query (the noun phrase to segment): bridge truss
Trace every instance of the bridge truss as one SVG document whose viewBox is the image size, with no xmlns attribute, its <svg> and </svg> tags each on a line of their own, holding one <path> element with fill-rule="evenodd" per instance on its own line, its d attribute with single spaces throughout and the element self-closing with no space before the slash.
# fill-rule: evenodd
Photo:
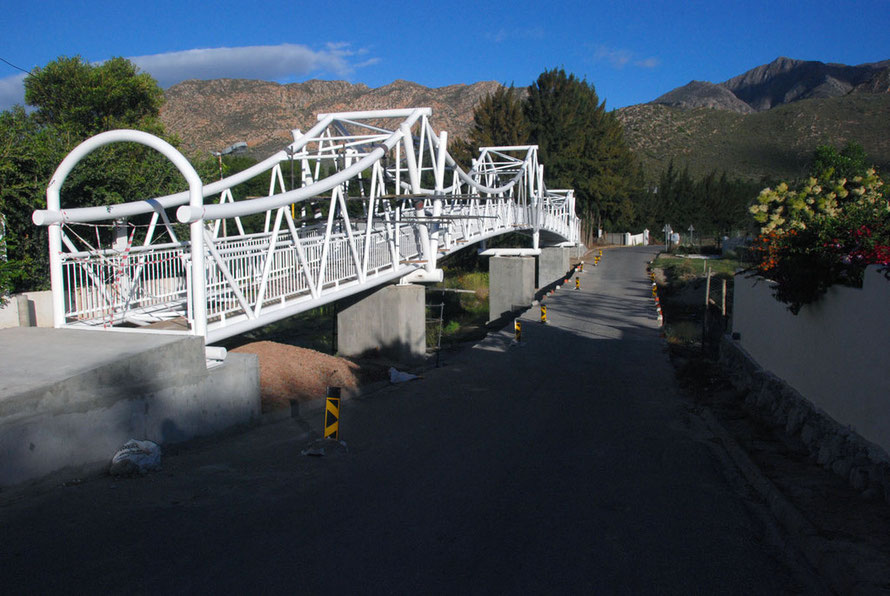
<svg viewBox="0 0 890 596">
<path fill-rule="evenodd" d="M 294 130 L 294 141 L 285 149 L 239 174 L 205 185 L 183 155 L 161 139 L 139 131 L 109 131 L 85 141 L 63 160 L 48 185 L 47 209 L 34 211 L 34 223 L 49 226 L 50 262 L 56 327 L 125 330 L 160 330 L 204 336 L 208 344 L 393 281 L 440 282 L 438 259 L 470 245 L 509 232 L 528 231 L 536 252 L 542 233 L 554 241 L 575 245 L 581 235 L 571 190 L 547 190 L 536 146 L 484 147 L 465 173 L 447 151 L 447 132 L 435 133 L 429 124 L 430 108 L 320 114 L 316 125 L 304 134 Z M 83 157 L 102 146 L 126 140 L 151 146 L 170 158 L 189 183 L 189 191 L 158 198 L 97 207 L 62 209 L 60 191 L 66 176 Z M 269 176 L 269 196 L 234 201 L 233 188 L 257 176 Z"/>
</svg>

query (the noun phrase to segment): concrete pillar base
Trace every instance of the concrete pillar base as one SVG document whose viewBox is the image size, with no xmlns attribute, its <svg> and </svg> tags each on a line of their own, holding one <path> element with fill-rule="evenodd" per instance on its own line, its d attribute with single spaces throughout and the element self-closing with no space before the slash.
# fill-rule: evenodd
<svg viewBox="0 0 890 596">
<path fill-rule="evenodd" d="M 528 307 L 534 299 L 535 279 L 535 257 L 491 257 L 489 264 L 489 322 L 499 319 L 514 311 Z"/>
<path fill-rule="evenodd" d="M 364 295 L 339 310 L 337 322 L 338 332 L 338 353 L 343 356 L 356 357 L 378 354 L 409 365 L 421 364 L 426 355 L 426 322 L 425 289 L 422 285 L 388 285 Z"/>
</svg>

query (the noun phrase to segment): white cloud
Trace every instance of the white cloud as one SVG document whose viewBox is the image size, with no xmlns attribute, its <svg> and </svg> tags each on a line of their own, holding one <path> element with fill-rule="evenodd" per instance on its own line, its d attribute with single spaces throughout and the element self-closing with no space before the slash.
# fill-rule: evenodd
<svg viewBox="0 0 890 596">
<path fill-rule="evenodd" d="M 320 50 L 313 50 L 303 45 L 289 44 L 266 46 L 229 47 L 196 49 L 158 54 L 130 57 L 131 61 L 154 77 L 163 88 L 187 79 L 243 78 L 266 80 L 297 80 L 311 74 L 328 74 L 345 78 L 357 69 L 379 63 L 379 58 L 368 56 L 369 49 L 352 49 L 348 42 L 329 42 Z M 21 74 L 0 79 L 0 109 L 6 109 L 17 103 L 24 103 L 24 91 L 22 83 L 25 75 Z M 352 62 L 356 57 L 362 61 Z"/>
<path fill-rule="evenodd" d="M 500 43 L 504 41 L 507 37 L 507 32 L 502 28 L 495 32 L 489 32 L 485 34 L 486 38 L 496 43 Z"/>
<path fill-rule="evenodd" d="M 644 68 L 656 68 L 661 64 L 661 60 L 656 57 L 650 57 L 645 59 L 635 61 L 634 64 L 639 67 Z"/>
<path fill-rule="evenodd" d="M 340 76 L 347 76 L 358 66 L 351 64 L 349 58 L 366 52 L 351 50 L 347 42 L 327 43 L 324 50 L 315 51 L 303 45 L 287 44 L 272 46 L 253 46 L 230 48 L 209 48 L 134 57 L 129 59 L 141 68 L 153 75 L 163 88 L 186 79 L 245 78 L 271 80 L 299 78 L 314 73 L 328 73 Z M 363 66 L 373 62 L 364 59 Z"/>
<path fill-rule="evenodd" d="M 595 48 L 594 55 L 594 60 L 608 62 L 614 68 L 621 69 L 629 64 L 641 68 L 654 68 L 660 65 L 660 60 L 656 57 L 638 58 L 635 53 L 629 50 L 610 48 L 604 45 L 600 45 Z"/>
<path fill-rule="evenodd" d="M 604 46 L 600 46 L 595 50 L 594 58 L 599 61 L 607 61 L 614 67 L 620 69 L 624 67 L 631 59 L 631 54 L 628 50 L 615 49 L 611 49 Z"/>
<path fill-rule="evenodd" d="M 509 39 L 518 40 L 539 40 L 545 38 L 545 30 L 541 27 L 533 27 L 529 28 L 519 28 L 508 31 L 502 28 L 496 31 L 486 33 L 485 37 L 489 40 L 495 43 L 501 43 Z"/>
</svg>

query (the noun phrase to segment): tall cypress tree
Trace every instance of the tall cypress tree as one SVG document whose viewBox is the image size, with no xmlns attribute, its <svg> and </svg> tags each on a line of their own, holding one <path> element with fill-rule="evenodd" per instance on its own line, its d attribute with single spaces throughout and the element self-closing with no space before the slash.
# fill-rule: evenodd
<svg viewBox="0 0 890 596">
<path fill-rule="evenodd" d="M 606 110 L 605 102 L 600 101 L 593 85 L 559 68 L 543 72 L 530 87 L 524 110 L 529 126 L 529 142 L 539 145 L 539 154 L 549 186 L 574 188 L 578 199 L 579 213 L 589 224 L 595 219 L 600 219 L 608 225 L 626 226 L 632 224 L 633 210 L 629 201 L 635 193 L 635 158 L 624 140 L 623 129 L 615 116 Z"/>
<path fill-rule="evenodd" d="M 528 140 L 528 125 L 523 110 L 522 101 L 519 93 L 512 85 L 508 87 L 501 87 L 481 100 L 474 111 L 474 123 L 469 136 L 470 142 L 477 147 L 486 146 L 505 146 L 526 144 Z"/>
</svg>

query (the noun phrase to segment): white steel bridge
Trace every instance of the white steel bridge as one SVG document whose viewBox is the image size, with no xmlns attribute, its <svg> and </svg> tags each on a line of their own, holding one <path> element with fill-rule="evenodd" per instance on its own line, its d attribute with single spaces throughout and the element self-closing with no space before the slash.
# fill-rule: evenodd
<svg viewBox="0 0 890 596">
<path fill-rule="evenodd" d="M 525 231 L 531 234 L 533 255 L 543 240 L 572 246 L 579 242 L 580 225 L 575 213 L 573 190 L 547 190 L 536 146 L 483 147 L 468 173 L 459 168 L 447 150 L 447 132 L 434 133 L 429 123 L 430 108 L 319 114 L 317 124 L 304 134 L 294 130 L 294 141 L 285 149 L 249 169 L 205 186 L 189 162 L 170 144 L 145 132 L 122 130 L 106 132 L 85 141 L 62 161 L 47 187 L 47 209 L 33 212 L 34 224 L 48 226 L 55 327 L 137 331 L 147 329 L 204 336 L 208 344 L 395 280 L 429 282 L 442 280 L 436 260 L 467 246 L 508 232 Z M 188 182 L 189 191 L 157 198 L 104 206 L 62 209 L 61 192 L 66 176 L 83 157 L 105 144 L 128 141 L 140 143 L 160 151 L 172 161 Z M 232 189 L 256 176 L 270 176 L 268 196 L 235 201 Z M 286 191 L 285 177 L 297 174 L 298 187 Z"/>
</svg>

